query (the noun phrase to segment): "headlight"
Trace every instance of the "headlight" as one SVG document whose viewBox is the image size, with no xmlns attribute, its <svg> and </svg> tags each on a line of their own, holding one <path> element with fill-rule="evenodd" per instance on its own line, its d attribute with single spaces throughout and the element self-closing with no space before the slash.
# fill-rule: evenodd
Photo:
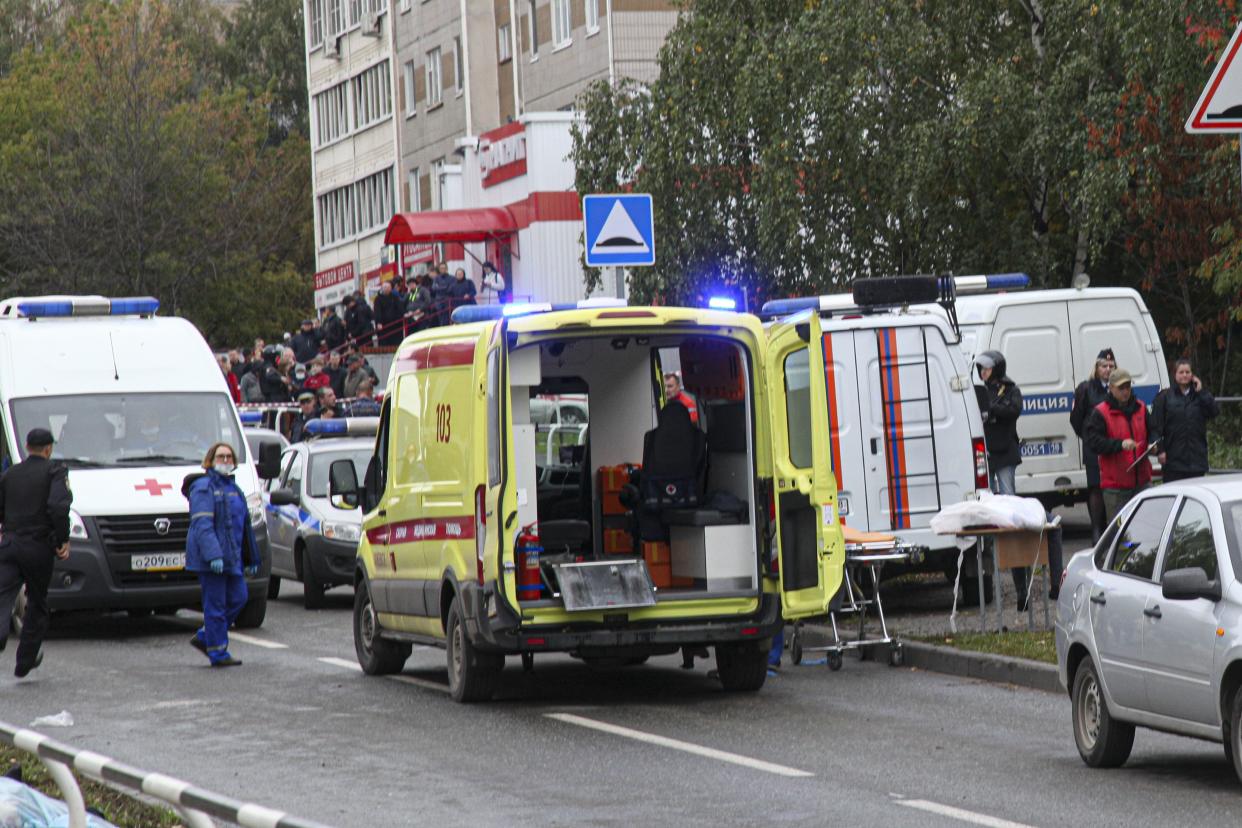
<svg viewBox="0 0 1242 828">
<path fill-rule="evenodd" d="M 84 522 L 80 516 L 76 511 L 70 510 L 69 516 L 70 520 L 70 529 L 69 534 L 71 539 L 84 540 L 88 539 L 89 535 Z"/>
<path fill-rule="evenodd" d="M 264 506 L 262 496 L 256 492 L 247 495 L 247 503 L 250 515 L 251 525 L 258 525 L 263 523 L 264 519 Z"/>
<path fill-rule="evenodd" d="M 334 522 L 323 522 L 321 529 L 323 536 L 328 539 L 349 542 L 357 542 L 360 538 L 360 528 L 359 524 Z"/>
</svg>

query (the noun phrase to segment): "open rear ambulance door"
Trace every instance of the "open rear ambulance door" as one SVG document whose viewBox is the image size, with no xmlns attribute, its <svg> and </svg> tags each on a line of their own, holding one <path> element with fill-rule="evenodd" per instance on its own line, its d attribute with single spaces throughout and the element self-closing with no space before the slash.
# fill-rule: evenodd
<svg viewBox="0 0 1242 828">
<path fill-rule="evenodd" d="M 769 330 L 769 397 L 772 406 L 773 450 L 780 591 L 784 617 L 791 620 L 825 613 L 842 580 L 844 556 L 836 508 L 837 485 L 832 469 L 824 337 L 817 314 L 778 325 Z"/>
<path fill-rule="evenodd" d="M 475 492 L 477 571 L 482 582 L 495 573 L 500 594 L 515 611 L 519 610 L 514 553 L 514 540 L 521 527 L 518 518 L 518 498 L 514 465 L 515 447 L 511 444 L 515 435 L 507 342 L 507 320 L 500 320 L 493 328 L 487 343 L 484 374 L 486 461 L 486 483 Z M 530 438 L 533 446 L 533 426 L 527 426 L 532 431 Z"/>
</svg>

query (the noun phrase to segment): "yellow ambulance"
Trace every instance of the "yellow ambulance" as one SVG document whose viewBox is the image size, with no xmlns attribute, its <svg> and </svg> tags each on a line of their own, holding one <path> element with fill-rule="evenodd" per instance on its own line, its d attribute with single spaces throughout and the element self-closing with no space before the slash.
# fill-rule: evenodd
<svg viewBox="0 0 1242 828">
<path fill-rule="evenodd" d="M 841 583 L 844 554 L 830 460 L 823 354 L 818 316 L 808 314 L 765 331 L 755 317 L 722 310 L 632 306 L 590 299 L 572 306 L 517 305 L 457 309 L 453 325 L 417 333 L 404 340 L 392 363 L 373 457 L 361 482 L 350 463 L 333 464 L 330 475 L 333 498 L 364 513 L 355 580 L 354 633 L 358 661 L 369 675 L 400 672 L 415 643 L 446 648 L 451 695 L 462 702 L 489 700 L 501 682 L 506 656 L 518 655 L 529 670 L 537 653 L 562 652 L 591 663 L 632 664 L 680 650 L 689 659 L 713 646 L 719 679 L 728 690 L 758 690 L 764 682 L 769 644 L 785 620 L 824 613 Z"/>
</svg>

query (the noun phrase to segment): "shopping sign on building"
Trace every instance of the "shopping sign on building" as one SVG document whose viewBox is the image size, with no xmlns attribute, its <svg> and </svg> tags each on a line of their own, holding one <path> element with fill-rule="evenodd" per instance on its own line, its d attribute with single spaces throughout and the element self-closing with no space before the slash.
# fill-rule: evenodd
<svg viewBox="0 0 1242 828">
<path fill-rule="evenodd" d="M 314 299 L 316 308 L 324 308 L 340 303 L 346 294 L 353 292 L 356 288 L 355 264 L 351 262 L 317 272 L 314 276 Z"/>
<path fill-rule="evenodd" d="M 1242 24 L 1233 35 L 1224 51 L 1218 64 L 1202 93 L 1185 126 L 1187 133 L 1203 133 L 1242 132 L 1242 56 L 1238 56 L 1242 42 Z"/>
<path fill-rule="evenodd" d="M 653 208 L 651 194 L 613 194 L 609 195 L 586 195 L 583 200 L 584 240 L 587 266 L 649 266 L 655 264 Z"/>
<path fill-rule="evenodd" d="M 527 160 L 525 125 L 519 122 L 513 122 L 486 133 L 479 137 L 478 154 L 482 186 L 487 188 L 527 173 Z"/>
</svg>

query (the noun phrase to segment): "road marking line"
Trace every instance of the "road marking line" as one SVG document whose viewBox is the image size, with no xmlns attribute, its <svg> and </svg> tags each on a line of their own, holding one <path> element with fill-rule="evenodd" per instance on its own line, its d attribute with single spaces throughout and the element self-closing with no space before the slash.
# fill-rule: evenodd
<svg viewBox="0 0 1242 828">
<path fill-rule="evenodd" d="M 545 716 L 559 721 L 688 753 L 787 777 L 813 777 L 813 773 L 679 740 L 614 725 L 567 713 L 549 713 Z"/>
<path fill-rule="evenodd" d="M 288 645 L 281 643 L 235 632 L 228 632 L 229 640 L 234 640 L 268 649 L 288 649 Z"/>
<path fill-rule="evenodd" d="M 900 800 L 894 804 L 904 806 L 989 828 L 1032 828 L 1032 826 L 1003 819 L 930 801 L 914 799 L 916 800 Z"/>
<path fill-rule="evenodd" d="M 316 659 L 322 663 L 362 672 L 362 667 L 357 662 L 339 658 L 331 657 L 321 657 Z"/>
<path fill-rule="evenodd" d="M 434 681 L 405 675 L 390 675 L 388 678 L 395 681 L 433 690 L 447 694 L 450 693 L 450 689 L 447 685 L 438 683 Z"/>
</svg>

